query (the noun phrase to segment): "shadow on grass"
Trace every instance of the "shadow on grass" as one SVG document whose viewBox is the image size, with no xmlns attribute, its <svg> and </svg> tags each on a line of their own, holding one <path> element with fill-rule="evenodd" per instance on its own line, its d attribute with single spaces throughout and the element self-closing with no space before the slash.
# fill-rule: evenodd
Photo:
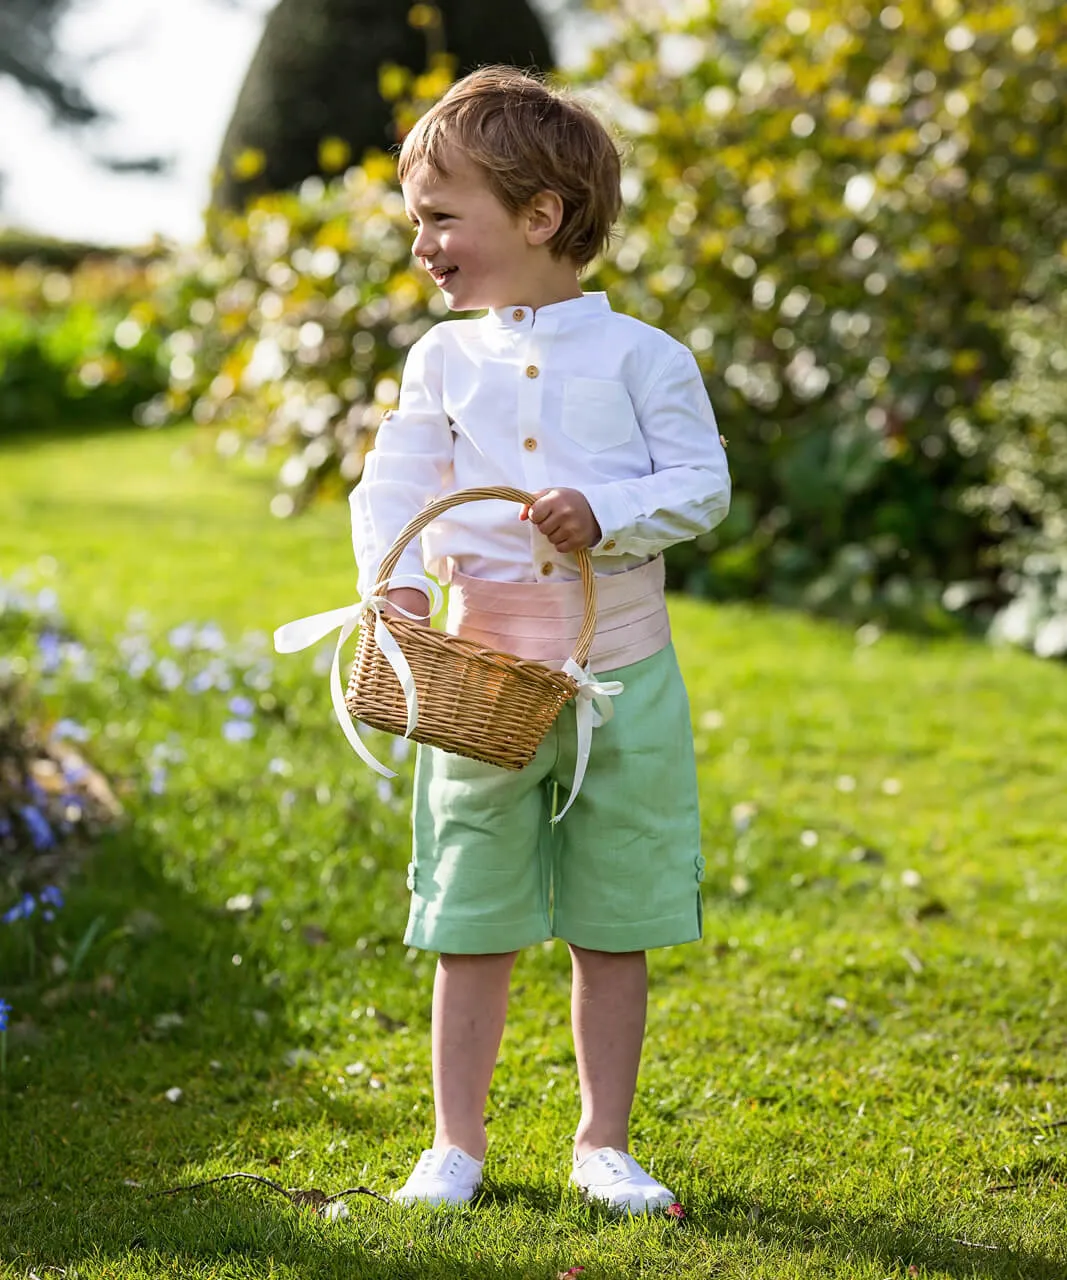
<svg viewBox="0 0 1067 1280">
<path fill-rule="evenodd" d="M 70 413 L 58 414 L 43 424 L 39 419 L 28 418 L 26 422 L 7 422 L 0 432 L 0 453 L 17 450 L 24 451 L 59 443 L 68 443 L 83 439 L 108 436 L 120 433 L 141 433 L 147 429 L 134 422 L 131 414 L 115 409 L 105 414 L 87 414 L 83 417 Z"/>
<path fill-rule="evenodd" d="M 0 940 L 4 993 L 13 1006 L 7 1046 L 7 1073 L 0 1085 L 0 1241 L 49 1242 L 49 1253 L 61 1253 L 80 1235 L 102 1244 L 108 1229 L 92 1226 L 103 1195 L 160 1178 L 167 1186 L 181 1180 L 181 1169 L 233 1146 L 233 1135 L 250 1108 L 264 1110 L 264 1084 L 285 1071 L 278 1046 L 297 1042 L 286 1022 L 284 1001 L 263 980 L 265 964 L 240 921 L 222 907 L 212 908 L 165 877 L 162 854 L 141 826 L 132 825 L 105 838 L 85 868 L 53 928 L 62 930 L 68 972 L 31 983 L 20 941 L 10 927 Z M 57 1209 L 57 1231 L 43 1237 L 39 1221 L 41 1205 Z M 83 962 L 77 964 L 78 941 L 87 942 Z M 47 968 L 52 953 L 44 952 L 37 966 Z M 281 1087 L 293 1088 L 288 1074 Z"/>
<path fill-rule="evenodd" d="M 775 1245 L 797 1258 L 817 1246 L 821 1253 L 838 1253 L 843 1261 L 872 1261 L 889 1274 L 919 1274 L 925 1271 L 952 1277 L 987 1277 L 991 1280 L 1064 1280 L 1064 1261 L 998 1242 L 953 1237 L 950 1228 L 940 1226 L 936 1220 L 890 1222 L 875 1215 L 860 1217 L 829 1211 L 816 1211 L 786 1204 L 762 1203 L 757 1210 L 743 1197 L 719 1195 L 690 1212 L 680 1230 L 715 1237 L 727 1234 L 763 1245 Z"/>
</svg>

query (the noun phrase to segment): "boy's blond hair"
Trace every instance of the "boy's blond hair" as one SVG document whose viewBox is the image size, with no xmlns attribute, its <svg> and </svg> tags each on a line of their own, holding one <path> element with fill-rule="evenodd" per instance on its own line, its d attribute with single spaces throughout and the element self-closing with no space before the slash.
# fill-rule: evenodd
<svg viewBox="0 0 1067 1280">
<path fill-rule="evenodd" d="M 539 191 L 554 191 L 563 202 L 563 221 L 548 245 L 554 257 L 571 259 L 579 268 L 587 265 L 605 248 L 621 206 L 619 154 L 605 126 L 582 104 L 553 91 L 537 78 L 508 66 L 487 66 L 456 82 L 438 103 L 420 118 L 403 142 L 398 166 L 401 182 L 422 164 L 448 178 L 448 153 L 459 151 L 482 170 L 492 191 L 512 214 L 520 212 Z"/>
</svg>

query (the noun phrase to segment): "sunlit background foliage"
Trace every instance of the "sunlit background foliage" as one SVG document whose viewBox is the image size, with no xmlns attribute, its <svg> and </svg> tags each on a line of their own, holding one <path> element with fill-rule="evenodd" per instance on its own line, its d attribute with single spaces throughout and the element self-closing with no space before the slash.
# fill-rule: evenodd
<svg viewBox="0 0 1067 1280">
<path fill-rule="evenodd" d="M 1052 656 L 1067 651 L 1063 475 L 1065 328 L 1061 298 L 1067 223 L 1067 5 L 1044 0 L 966 7 L 951 0 L 890 4 L 691 3 L 604 5 L 605 34 L 586 71 L 573 79 L 624 137 L 626 209 L 612 254 L 586 282 L 609 290 L 616 306 L 669 330 L 697 353 L 728 442 L 736 496 L 726 525 L 670 557 L 673 584 L 713 598 L 758 597 L 851 618 L 943 629 L 960 619 Z M 413 264 L 391 159 L 378 151 L 334 180 L 308 179 L 297 192 L 261 197 L 241 213 L 213 212 L 204 244 L 150 264 L 89 261 L 69 274 L 21 266 L 0 282 L 0 392 L 9 422 L 40 420 L 66 397 L 82 412 L 136 404 L 135 420 L 154 427 L 188 415 L 215 432 L 222 454 L 247 453 L 278 471 L 273 511 L 283 517 L 356 481 L 379 414 L 395 397 L 405 349 L 443 310 Z M 446 87 L 453 64 L 430 43 L 425 74 L 384 66 L 378 85 L 405 122 Z M 348 162 L 341 140 L 324 138 L 319 159 L 326 171 Z M 436 41 L 447 39 L 422 4 L 410 11 Z M 245 152 L 234 161 L 252 171 L 263 160 Z"/>
</svg>

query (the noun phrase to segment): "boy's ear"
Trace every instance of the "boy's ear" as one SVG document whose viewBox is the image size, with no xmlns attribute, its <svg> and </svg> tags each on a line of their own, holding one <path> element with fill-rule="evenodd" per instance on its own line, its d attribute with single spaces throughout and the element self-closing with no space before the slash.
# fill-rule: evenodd
<svg viewBox="0 0 1067 1280">
<path fill-rule="evenodd" d="M 529 202 L 525 212 L 527 241 L 532 245 L 543 245 L 548 243 L 559 229 L 562 222 L 564 209 L 561 197 L 554 191 L 545 190 L 537 193 Z"/>
</svg>

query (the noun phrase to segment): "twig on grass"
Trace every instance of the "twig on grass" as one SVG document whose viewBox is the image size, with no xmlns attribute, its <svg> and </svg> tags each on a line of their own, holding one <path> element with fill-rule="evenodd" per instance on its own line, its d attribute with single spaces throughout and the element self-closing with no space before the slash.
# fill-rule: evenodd
<svg viewBox="0 0 1067 1280">
<path fill-rule="evenodd" d="M 284 1196 L 294 1208 L 309 1209 L 314 1213 L 322 1215 L 328 1205 L 350 1195 L 359 1194 L 368 1195 L 389 1204 L 388 1197 L 365 1186 L 352 1187 L 329 1195 L 316 1188 L 286 1188 L 264 1176 L 246 1172 L 238 1171 L 191 1184 L 186 1184 L 149 1195 L 172 1195 L 179 1192 L 205 1187 L 222 1181 L 243 1178 L 257 1182 Z"/>
</svg>

